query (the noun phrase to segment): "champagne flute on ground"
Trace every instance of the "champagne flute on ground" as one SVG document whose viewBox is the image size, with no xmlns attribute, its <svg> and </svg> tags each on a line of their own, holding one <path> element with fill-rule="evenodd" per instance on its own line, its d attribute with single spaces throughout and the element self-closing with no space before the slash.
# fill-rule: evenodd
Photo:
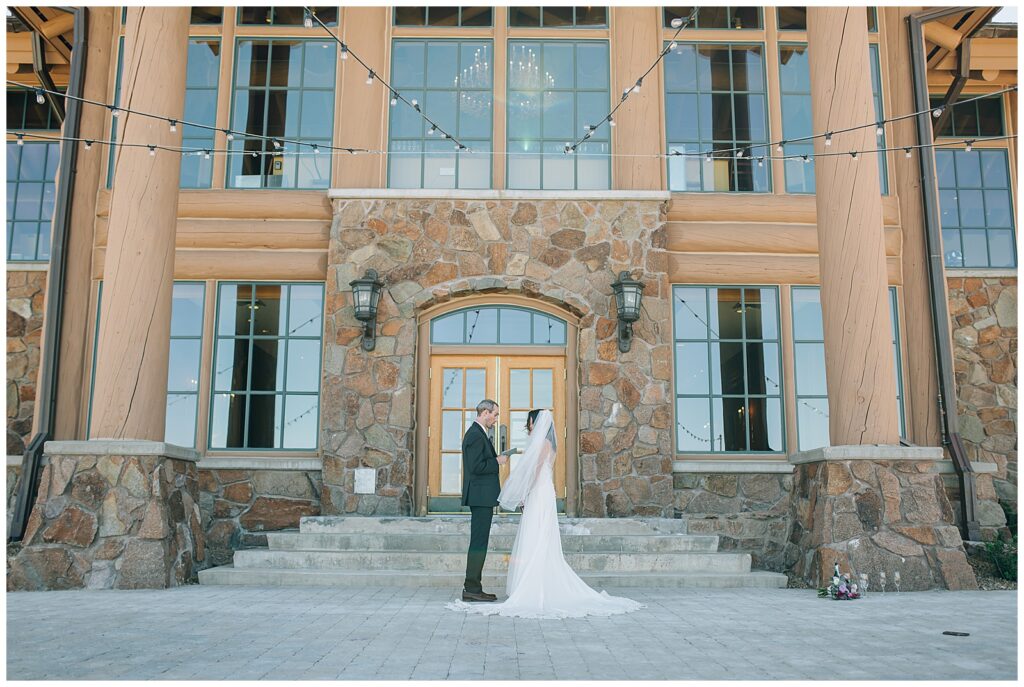
<svg viewBox="0 0 1024 687">
<path fill-rule="evenodd" d="M 894 584 L 898 593 L 900 592 L 901 578 L 899 571 L 895 571 L 893 575 Z"/>
<path fill-rule="evenodd" d="M 886 575 L 884 571 L 879 573 L 881 590 L 884 595 L 886 584 Z"/>
</svg>

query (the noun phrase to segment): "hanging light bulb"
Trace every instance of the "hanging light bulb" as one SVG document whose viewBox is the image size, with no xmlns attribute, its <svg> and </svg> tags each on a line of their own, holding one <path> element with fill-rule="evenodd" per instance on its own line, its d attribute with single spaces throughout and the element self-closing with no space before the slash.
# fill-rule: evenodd
<svg viewBox="0 0 1024 687">
<path fill-rule="evenodd" d="M 674 17 L 670 23 L 672 28 L 677 29 L 682 26 L 683 20 L 681 17 Z"/>
<path fill-rule="evenodd" d="M 806 164 L 810 163 L 810 158 L 809 156 L 805 154 L 806 155 L 802 155 L 803 162 Z"/>
<path fill-rule="evenodd" d="M 856 151 L 851 151 L 850 155 L 851 155 L 852 160 L 856 161 L 858 158 L 858 152 Z"/>
<path fill-rule="evenodd" d="M 375 72 L 374 74 L 373 70 L 369 70 L 368 73 L 365 83 L 368 85 L 372 85 L 373 81 L 375 77 Z"/>
<path fill-rule="evenodd" d="M 616 126 L 616 123 L 614 119 L 611 115 L 609 115 L 608 120 L 608 125 L 612 127 Z"/>
<path fill-rule="evenodd" d="M 669 49 L 670 51 L 675 50 L 678 46 L 678 42 L 673 40 L 669 45 Z"/>
<path fill-rule="evenodd" d="M 776 148 L 776 152 L 781 153 L 779 154 L 783 153 L 786 141 L 781 141 L 777 144 Z"/>
<path fill-rule="evenodd" d="M 150 145 L 148 146 L 149 150 L 149 156 L 154 157 L 156 153 L 156 149 L 154 145 Z"/>
<path fill-rule="evenodd" d="M 115 106 L 110 106 L 111 116 L 116 118 L 120 116 L 120 110 Z"/>
<path fill-rule="evenodd" d="M 340 48 L 339 59 L 343 60 L 347 60 L 349 55 L 348 47 L 345 43 L 341 43 Z"/>
<path fill-rule="evenodd" d="M 570 143 L 566 142 L 564 145 L 564 153 L 567 154 L 569 153 L 571 148 Z"/>
<path fill-rule="evenodd" d="M 281 147 L 281 143 L 276 139 L 272 139 L 272 143 L 274 148 L 276 149 L 280 149 Z"/>
<path fill-rule="evenodd" d="M 428 130 L 428 135 L 433 135 L 436 131 L 436 126 L 434 126 L 432 125 Z"/>
<path fill-rule="evenodd" d="M 912 156 L 912 149 L 909 147 L 905 148 L 904 147 L 905 157 L 905 158 L 910 159 Z"/>
<path fill-rule="evenodd" d="M 831 146 L 832 144 L 832 132 L 827 132 L 825 135 L 825 145 L 827 146 Z"/>
<path fill-rule="evenodd" d="M 970 153 L 973 149 L 973 145 L 974 141 L 970 140 L 965 142 L 965 151 Z"/>
<path fill-rule="evenodd" d="M 705 157 L 705 163 L 710 164 L 712 161 L 713 157 L 711 152 L 708 152 Z"/>
<path fill-rule="evenodd" d="M 177 130 L 177 121 L 172 119 L 173 120 L 169 120 L 169 131 L 174 134 Z"/>
<path fill-rule="evenodd" d="M 93 143 L 91 140 L 88 140 L 84 141 L 84 149 L 87 151 L 91 150 L 92 144 Z"/>
<path fill-rule="evenodd" d="M 876 136 L 881 137 L 885 134 L 884 125 L 884 120 L 879 122 L 878 123 L 876 129 Z"/>
<path fill-rule="evenodd" d="M 642 78 L 638 78 L 632 90 L 635 92 L 639 92 L 640 91 L 642 86 L 643 78 L 641 77 Z"/>
<path fill-rule="evenodd" d="M 307 10 L 304 14 L 303 26 L 307 29 L 313 29 L 313 21 L 312 14 Z"/>
<path fill-rule="evenodd" d="M 317 144 L 312 144 L 312 152 L 315 154 L 319 154 L 320 152 L 319 148 Z"/>
<path fill-rule="evenodd" d="M 942 115 L 943 109 L 944 108 L 940 107 L 935 109 L 932 112 L 932 116 L 937 119 L 938 118 Z"/>
<path fill-rule="evenodd" d="M 35 92 L 36 98 L 36 102 L 41 105 L 45 104 L 46 100 L 43 90 L 39 89 L 38 88 Z"/>
<path fill-rule="evenodd" d="M 394 106 L 398 104 L 398 100 L 397 96 L 393 95 L 390 100 L 390 106 Z"/>
<path fill-rule="evenodd" d="M 757 160 L 757 163 L 758 167 L 763 167 L 764 165 L 764 159 L 763 157 L 759 157 Z"/>
<path fill-rule="evenodd" d="M 209 160 L 210 158 L 210 152 L 209 150 L 205 150 L 204 149 L 203 154 L 204 159 Z"/>
<path fill-rule="evenodd" d="M 743 158 L 744 154 L 744 152 L 742 149 L 738 149 L 740 150 L 737 150 L 736 155 L 737 158 Z"/>
<path fill-rule="evenodd" d="M 233 141 L 234 139 L 234 134 L 232 131 L 228 130 L 224 130 L 224 132 L 226 136 L 226 140 L 229 141 Z"/>
<path fill-rule="evenodd" d="M 24 144 L 24 135 L 22 134 L 17 134 L 17 145 L 19 146 L 23 146 Z"/>
<path fill-rule="evenodd" d="M 251 157 L 256 158 L 258 155 L 259 154 L 255 151 L 254 151 L 252 152 L 251 153 Z"/>
</svg>

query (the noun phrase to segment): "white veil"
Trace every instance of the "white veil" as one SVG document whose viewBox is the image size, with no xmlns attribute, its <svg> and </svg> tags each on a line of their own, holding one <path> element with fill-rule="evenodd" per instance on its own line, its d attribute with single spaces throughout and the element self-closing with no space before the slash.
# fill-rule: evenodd
<svg viewBox="0 0 1024 687">
<path fill-rule="evenodd" d="M 526 449 L 516 464 L 515 469 L 505 482 L 499 496 L 499 504 L 506 510 L 514 510 L 523 503 L 534 486 L 539 474 L 542 462 L 546 459 L 548 442 L 550 444 L 552 457 L 557 449 L 556 434 L 554 430 L 552 412 L 545 409 L 539 413 L 530 435 Z"/>
</svg>

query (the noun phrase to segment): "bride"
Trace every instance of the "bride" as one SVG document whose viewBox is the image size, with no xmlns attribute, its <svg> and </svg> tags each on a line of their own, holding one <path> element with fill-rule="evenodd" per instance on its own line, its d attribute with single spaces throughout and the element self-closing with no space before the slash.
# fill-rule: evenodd
<svg viewBox="0 0 1024 687">
<path fill-rule="evenodd" d="M 472 613 L 533 618 L 558 618 L 621 614 L 642 608 L 643 604 L 626 598 L 610 596 L 604 591 L 598 593 L 581 580 L 565 561 L 562 550 L 556 507 L 553 473 L 557 444 L 551 412 L 547 410 L 532 410 L 527 418 L 528 444 L 526 450 L 502 488 L 499 498 L 500 505 L 508 511 L 523 506 L 523 512 L 510 557 L 506 587 L 508 598 L 502 603 L 468 604 L 459 600 L 447 604 L 448 608 Z"/>
</svg>

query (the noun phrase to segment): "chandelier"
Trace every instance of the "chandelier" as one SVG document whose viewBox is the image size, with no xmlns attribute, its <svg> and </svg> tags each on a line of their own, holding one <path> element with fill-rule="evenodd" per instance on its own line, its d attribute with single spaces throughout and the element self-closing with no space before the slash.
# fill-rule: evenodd
<svg viewBox="0 0 1024 687">
<path fill-rule="evenodd" d="M 459 74 L 454 77 L 454 85 L 456 89 L 468 89 L 460 91 L 460 110 L 475 115 L 481 116 L 490 112 L 491 102 L 489 97 L 491 88 L 489 53 L 487 45 L 475 49 L 472 63 L 462 68 Z"/>
<path fill-rule="evenodd" d="M 538 56 L 533 49 L 524 45 L 514 45 L 511 49 L 509 61 L 508 75 L 510 90 L 533 92 L 512 94 L 510 98 L 510 105 L 516 107 L 523 116 L 536 116 L 540 106 L 540 99 L 535 97 L 529 97 L 547 89 L 552 89 L 556 86 L 554 77 L 547 70 L 541 72 Z"/>
</svg>

